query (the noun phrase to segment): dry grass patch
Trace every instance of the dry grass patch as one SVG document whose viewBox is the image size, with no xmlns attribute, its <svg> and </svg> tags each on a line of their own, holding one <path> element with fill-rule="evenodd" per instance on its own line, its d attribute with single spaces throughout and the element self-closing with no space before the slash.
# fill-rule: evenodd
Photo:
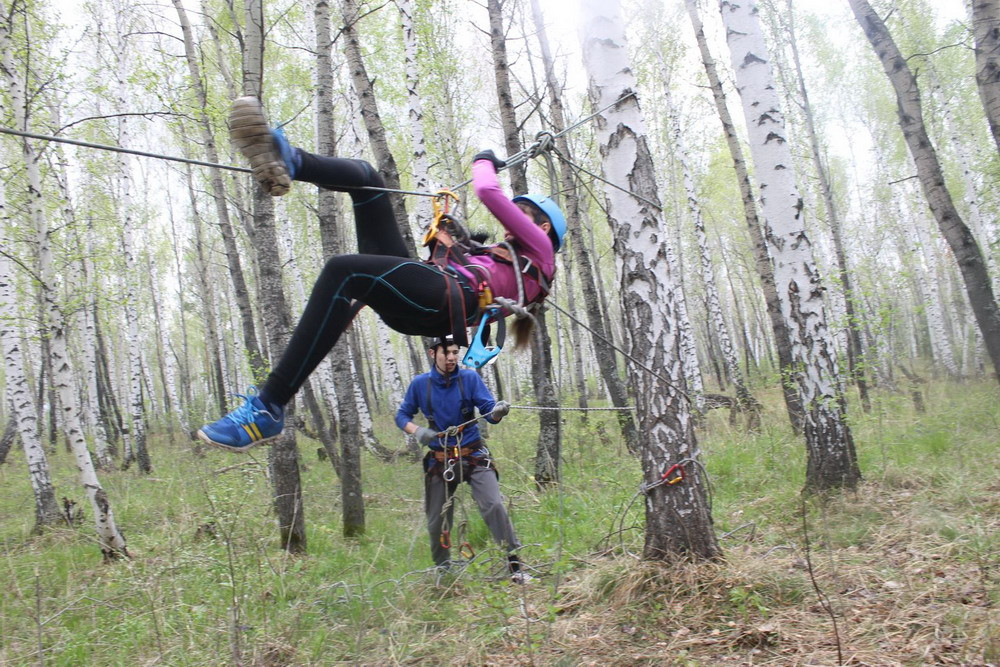
<svg viewBox="0 0 1000 667">
<path fill-rule="evenodd" d="M 996 552 L 977 552 L 973 533 L 954 515 L 947 521 L 959 534 L 938 530 L 943 518 L 929 513 L 925 500 L 911 491 L 869 484 L 855 494 L 838 498 L 811 512 L 809 531 L 813 549 L 808 558 L 802 547 L 801 524 L 784 525 L 786 535 L 795 537 L 795 548 L 775 550 L 758 539 L 728 549 L 725 562 L 665 565 L 622 558 L 601 559 L 575 571 L 558 592 L 548 639 L 538 657 L 542 664 L 612 665 L 639 664 L 682 664 L 829 665 L 838 663 L 838 643 L 844 664 L 879 665 L 943 664 L 990 665 L 1000 660 L 1000 618 L 997 611 Z M 970 505 L 991 511 L 978 513 L 980 536 L 996 536 L 999 519 L 992 496 L 967 497 Z M 809 562 L 819 586 L 830 601 L 839 632 L 814 589 L 809 572 Z M 845 545 L 843 531 L 850 525 L 859 543 Z M 540 600 L 546 595 L 540 590 L 532 594 Z"/>
</svg>

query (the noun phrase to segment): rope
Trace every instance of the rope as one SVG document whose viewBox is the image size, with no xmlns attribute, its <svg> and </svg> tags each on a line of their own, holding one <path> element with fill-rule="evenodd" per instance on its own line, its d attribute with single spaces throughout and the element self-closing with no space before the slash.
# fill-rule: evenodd
<svg viewBox="0 0 1000 667">
<path fill-rule="evenodd" d="M 168 155 L 85 141 L 67 138 L 21 131 L 6 127 L 0 126 L 0 133 L 27 138 L 73 145 L 158 159 L 243 173 L 252 173 L 252 169 L 248 168 Z M 417 196 L 436 197 L 437 193 L 406 190 L 372 186 L 342 186 L 346 189 L 368 190 Z"/>
<path fill-rule="evenodd" d="M 617 346 L 611 341 L 603 335 L 585 324 L 560 306 L 554 300 L 547 303 L 602 340 L 621 354 L 651 375 L 657 378 L 675 390 L 691 404 L 694 404 L 689 394 L 679 387 L 651 369 L 624 350 Z"/>
<path fill-rule="evenodd" d="M 511 408 L 542 411 L 546 410 L 553 411 L 633 411 L 637 409 L 633 406 L 615 407 L 561 407 L 521 405 L 510 405 Z"/>
</svg>

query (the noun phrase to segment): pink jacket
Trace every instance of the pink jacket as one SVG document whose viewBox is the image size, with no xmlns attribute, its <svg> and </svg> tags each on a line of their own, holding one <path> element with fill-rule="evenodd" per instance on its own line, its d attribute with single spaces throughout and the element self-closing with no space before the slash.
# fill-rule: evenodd
<svg viewBox="0 0 1000 667">
<path fill-rule="evenodd" d="M 513 237 L 516 242 L 515 248 L 520 255 L 528 258 L 548 277 L 554 276 L 555 262 L 554 250 L 548 235 L 507 196 L 500 188 L 494 166 L 489 160 L 478 160 L 472 165 L 473 185 L 476 196 Z M 470 263 L 482 266 L 488 271 L 488 283 L 493 295 L 518 300 L 517 283 L 512 265 L 496 261 L 491 255 L 474 255 L 467 258 Z M 530 301 L 539 295 L 540 289 L 534 280 L 522 275 L 526 301 Z M 480 279 L 468 270 L 456 264 L 451 264 L 455 269 L 468 278 L 473 285 Z"/>
</svg>

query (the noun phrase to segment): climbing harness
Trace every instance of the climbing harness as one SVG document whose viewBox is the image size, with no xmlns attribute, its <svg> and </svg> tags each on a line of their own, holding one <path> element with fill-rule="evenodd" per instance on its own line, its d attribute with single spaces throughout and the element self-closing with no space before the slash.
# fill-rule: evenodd
<svg viewBox="0 0 1000 667">
<path fill-rule="evenodd" d="M 423 238 L 423 245 L 429 248 L 429 256 L 426 262 L 438 268 L 454 280 L 449 281 L 448 304 L 451 333 L 457 345 L 468 348 L 463 360 L 464 365 L 478 369 L 491 364 L 501 352 L 506 338 L 506 326 L 503 316 L 504 308 L 523 317 L 529 307 L 542 301 L 550 294 L 552 276 L 547 276 L 530 259 L 519 254 L 513 244 L 504 242 L 494 245 L 484 245 L 474 240 L 465 225 L 452 212 L 459 202 L 459 197 L 451 190 L 438 190 L 432 204 L 433 218 Z M 508 308 L 510 301 L 494 296 L 489 286 L 489 271 L 486 267 L 469 261 L 469 255 L 489 255 L 496 261 L 512 265 L 518 290 L 517 309 Z M 459 275 L 451 263 L 459 265 L 476 277 L 475 289 L 478 299 L 479 320 L 475 334 L 470 342 L 466 330 L 469 317 L 466 312 L 462 295 Z M 538 294 L 527 303 L 523 280 L 524 275 L 534 281 L 539 288 Z M 495 321 L 497 325 L 496 344 L 490 344 L 490 324 Z"/>
</svg>

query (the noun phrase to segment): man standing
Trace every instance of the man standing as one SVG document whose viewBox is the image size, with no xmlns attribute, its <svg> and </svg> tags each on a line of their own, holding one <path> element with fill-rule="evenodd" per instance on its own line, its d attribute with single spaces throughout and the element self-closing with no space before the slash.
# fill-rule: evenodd
<svg viewBox="0 0 1000 667">
<path fill-rule="evenodd" d="M 411 382 L 396 415 L 396 425 L 408 434 L 415 434 L 419 441 L 431 449 L 423 460 L 425 476 L 425 509 L 433 559 L 437 566 L 447 568 L 450 563 L 452 504 L 448 502 L 461 482 L 468 482 L 480 512 L 495 541 L 508 552 L 508 566 L 514 580 L 522 583 L 531 577 L 522 571 L 516 551 L 521 545 L 515 534 L 500 492 L 497 472 L 488 450 L 481 441 L 478 425 L 473 421 L 475 408 L 489 423 L 498 423 L 511 407 L 506 401 L 496 401 L 478 374 L 471 370 L 458 368 L 459 348 L 448 335 L 433 341 L 428 353 L 432 364 L 430 371 L 416 376 Z M 419 426 L 412 421 L 418 409 L 427 418 L 429 427 Z"/>
</svg>

